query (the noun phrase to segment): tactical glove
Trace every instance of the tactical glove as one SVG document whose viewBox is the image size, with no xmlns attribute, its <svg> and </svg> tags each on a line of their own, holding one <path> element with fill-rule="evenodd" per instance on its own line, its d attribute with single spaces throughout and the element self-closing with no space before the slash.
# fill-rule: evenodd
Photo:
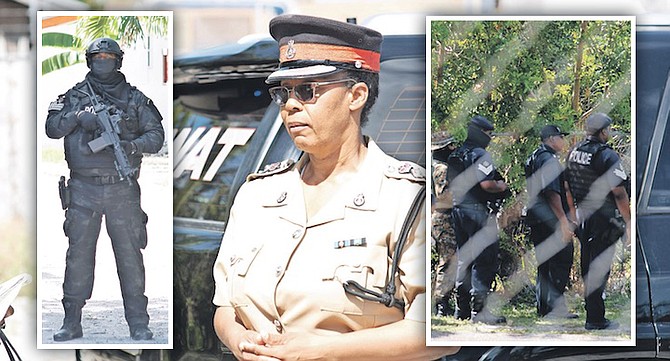
<svg viewBox="0 0 670 361">
<path fill-rule="evenodd" d="M 87 111 L 81 111 L 77 113 L 77 119 L 79 123 L 82 128 L 89 132 L 93 132 L 99 128 L 98 117 L 97 115 L 91 112 Z"/>
<path fill-rule="evenodd" d="M 122 141 L 124 140 L 120 141 L 120 144 L 123 148 L 126 154 L 127 155 L 131 155 L 135 154 L 139 151 L 138 147 L 136 143 L 132 141 Z"/>
</svg>

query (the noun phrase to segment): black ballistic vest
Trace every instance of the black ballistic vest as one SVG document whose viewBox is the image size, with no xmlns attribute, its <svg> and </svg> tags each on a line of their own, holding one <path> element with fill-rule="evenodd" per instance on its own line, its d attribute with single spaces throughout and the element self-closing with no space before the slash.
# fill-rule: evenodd
<svg viewBox="0 0 670 361">
<path fill-rule="evenodd" d="M 608 145 L 591 139 L 587 139 L 580 143 L 572 150 L 568 156 L 567 168 L 568 170 L 568 180 L 572 194 L 577 205 L 585 199 L 589 193 L 591 187 L 601 175 L 593 166 L 594 161 L 601 151 L 609 147 Z"/>
<path fill-rule="evenodd" d="M 488 196 L 486 191 L 483 190 L 476 179 L 468 179 L 466 183 L 475 185 L 468 189 L 460 189 L 464 187 L 456 187 L 453 180 L 471 166 L 485 151 L 481 148 L 477 148 L 467 143 L 452 152 L 448 158 L 447 177 L 449 182 L 455 205 L 462 204 L 481 204 L 486 205 Z"/>
</svg>

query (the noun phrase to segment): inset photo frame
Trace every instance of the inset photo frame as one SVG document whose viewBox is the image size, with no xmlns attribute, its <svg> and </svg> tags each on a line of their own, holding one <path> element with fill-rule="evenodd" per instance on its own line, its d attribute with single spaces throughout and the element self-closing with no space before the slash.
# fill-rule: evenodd
<svg viewBox="0 0 670 361">
<path fill-rule="evenodd" d="M 172 179 L 172 93 L 173 19 L 171 11 L 77 12 L 39 11 L 37 15 L 38 38 L 37 55 L 37 309 L 37 348 L 49 349 L 171 349 L 173 344 Z"/>
<path fill-rule="evenodd" d="M 427 152 L 431 151 L 432 222 L 426 227 L 433 244 L 427 251 L 427 279 L 431 280 L 426 308 L 428 346 L 631 346 L 635 344 L 636 266 L 636 211 L 635 144 L 635 18 L 631 16 L 580 17 L 576 16 L 452 17 L 429 16 L 426 21 L 427 95 Z"/>
</svg>

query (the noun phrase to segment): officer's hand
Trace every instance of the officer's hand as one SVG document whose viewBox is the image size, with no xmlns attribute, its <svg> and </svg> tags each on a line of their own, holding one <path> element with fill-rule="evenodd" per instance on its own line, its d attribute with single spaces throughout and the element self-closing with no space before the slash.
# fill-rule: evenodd
<svg viewBox="0 0 670 361">
<path fill-rule="evenodd" d="M 76 113 L 77 119 L 79 123 L 82 128 L 89 132 L 93 132 L 99 128 L 98 117 L 97 115 L 91 112 L 87 111 L 80 111 Z"/>
<path fill-rule="evenodd" d="M 259 356 L 251 351 L 252 345 L 260 346 L 264 346 L 265 344 L 260 334 L 255 331 L 247 330 L 240 333 L 236 341 L 233 341 L 230 348 L 238 360 L 249 361 L 260 360 Z"/>
<path fill-rule="evenodd" d="M 138 152 L 138 148 L 136 144 L 132 141 L 127 141 L 123 140 L 119 142 L 126 154 L 127 155 L 132 155 Z"/>
<path fill-rule="evenodd" d="M 270 334 L 262 332 L 263 345 L 255 344 L 246 344 L 242 347 L 244 351 L 251 353 L 257 356 L 259 361 L 268 361 L 281 360 L 285 361 L 300 360 L 311 360 L 322 359 L 325 357 L 320 353 L 324 350 L 323 343 L 323 336 L 320 336 L 308 333 L 302 333 Z"/>
</svg>

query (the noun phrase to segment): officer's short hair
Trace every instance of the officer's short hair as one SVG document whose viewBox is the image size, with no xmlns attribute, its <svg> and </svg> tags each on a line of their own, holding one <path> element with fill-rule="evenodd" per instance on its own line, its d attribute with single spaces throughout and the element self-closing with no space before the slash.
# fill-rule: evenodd
<svg viewBox="0 0 670 361">
<path fill-rule="evenodd" d="M 369 72 L 350 70 L 346 70 L 347 77 L 366 84 L 369 90 L 367 100 L 361 112 L 360 124 L 363 126 L 368 122 L 368 115 L 371 109 L 376 102 L 379 92 L 379 73 Z"/>
<path fill-rule="evenodd" d="M 586 130 L 589 135 L 594 135 L 611 125 L 613 122 L 611 118 L 607 114 L 603 113 L 594 113 L 587 118 L 586 123 Z"/>
</svg>

